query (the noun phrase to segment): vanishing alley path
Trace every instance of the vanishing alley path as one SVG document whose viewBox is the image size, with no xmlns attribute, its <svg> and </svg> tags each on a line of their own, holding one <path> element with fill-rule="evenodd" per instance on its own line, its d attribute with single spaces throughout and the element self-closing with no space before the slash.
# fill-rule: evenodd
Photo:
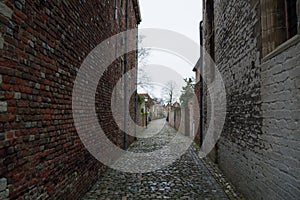
<svg viewBox="0 0 300 200">
<path fill-rule="evenodd" d="M 136 174 L 120 172 L 109 168 L 104 175 L 92 189 L 83 199 L 85 200 L 104 199 L 119 199 L 123 200 L 130 199 L 228 199 L 228 197 L 221 186 L 215 179 L 204 163 L 204 161 L 197 156 L 195 148 L 191 146 L 188 151 L 171 165 L 165 168 L 148 173 Z M 148 128 L 140 132 L 140 136 L 138 140 L 130 146 L 129 151 L 138 152 L 148 152 L 163 146 L 171 140 L 176 135 L 176 130 L 169 126 L 165 121 L 165 118 L 164 119 L 152 121 Z M 142 138 L 143 135 L 152 136 L 147 138 Z"/>
</svg>

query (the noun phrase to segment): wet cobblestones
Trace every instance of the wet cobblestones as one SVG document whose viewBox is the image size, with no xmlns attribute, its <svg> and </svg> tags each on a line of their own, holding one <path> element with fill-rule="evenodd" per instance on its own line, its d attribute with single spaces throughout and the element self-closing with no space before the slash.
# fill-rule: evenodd
<svg viewBox="0 0 300 200">
<path fill-rule="evenodd" d="M 128 173 L 122 172 L 112 169 L 108 169 L 104 175 L 86 195 L 82 200 L 110 199 L 113 200 L 118 199 L 122 200 L 139 199 L 229 199 L 222 187 L 214 178 L 202 160 L 197 155 L 193 147 L 190 147 L 187 152 L 178 159 L 171 165 L 153 172 L 145 173 Z M 162 126 L 163 120 L 153 121 L 148 130 L 142 133 L 153 136 L 149 138 L 138 139 L 130 148 L 129 151 L 140 152 L 147 152 L 162 147 L 172 139 L 176 133 L 176 131 L 166 124 Z M 155 131 L 155 128 L 160 129 L 158 128 L 163 127 L 161 131 Z"/>
</svg>

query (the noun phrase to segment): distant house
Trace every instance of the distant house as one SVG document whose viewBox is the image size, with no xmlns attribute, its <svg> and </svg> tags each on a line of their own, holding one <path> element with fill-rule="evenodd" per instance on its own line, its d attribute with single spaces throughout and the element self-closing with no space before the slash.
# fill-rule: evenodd
<svg viewBox="0 0 300 200">
<path fill-rule="evenodd" d="M 153 105 L 150 110 L 150 114 L 152 119 L 158 119 L 162 118 L 166 116 L 164 112 L 164 110 L 163 101 L 160 99 L 154 98 L 153 101 Z"/>
<path fill-rule="evenodd" d="M 180 103 L 176 102 L 175 102 L 172 106 L 173 109 L 178 108 L 182 107 L 180 105 Z"/>
<path fill-rule="evenodd" d="M 147 126 L 147 125 L 151 119 L 151 111 L 154 104 L 154 101 L 149 94 L 145 93 L 141 94 L 138 94 L 141 101 L 141 102 L 139 106 L 140 113 L 139 111 L 139 116 L 141 123 L 142 126 Z"/>
<path fill-rule="evenodd" d="M 168 114 L 170 105 L 169 103 L 165 105 L 164 105 L 163 109 L 164 107 L 164 113 L 167 118 Z"/>
</svg>

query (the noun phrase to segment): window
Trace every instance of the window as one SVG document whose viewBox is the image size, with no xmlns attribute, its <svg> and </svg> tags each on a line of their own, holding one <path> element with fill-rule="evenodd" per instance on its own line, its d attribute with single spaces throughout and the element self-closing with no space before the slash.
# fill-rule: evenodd
<svg viewBox="0 0 300 200">
<path fill-rule="evenodd" d="M 298 34 L 297 6 L 297 0 L 272 0 L 266 1 L 261 1 L 261 13 L 262 35 L 262 52 L 263 58 L 270 53 L 283 43 Z"/>
<path fill-rule="evenodd" d="M 215 39 L 214 16 L 214 2 L 213 0 L 209 0 L 208 2 L 207 0 L 206 11 L 207 17 L 207 21 L 208 33 L 207 31 L 208 38 L 207 38 L 209 42 L 209 53 L 212 59 L 215 60 Z"/>
<path fill-rule="evenodd" d="M 286 18 L 285 16 L 286 22 L 286 31 L 287 39 L 289 39 L 296 35 L 297 33 L 297 16 L 296 9 L 297 5 L 296 4 L 296 0 L 285 0 L 285 10 Z"/>
<path fill-rule="evenodd" d="M 208 70 L 207 71 L 207 79 L 208 83 L 213 82 L 215 77 L 215 69 L 214 65 L 215 57 L 215 19 L 214 0 L 208 0 L 206 1 L 205 10 L 206 15 L 205 28 L 206 26 L 205 33 L 205 48 L 209 54 L 211 58 L 211 60 L 209 59 L 210 60 L 205 59 L 205 65 Z"/>
</svg>

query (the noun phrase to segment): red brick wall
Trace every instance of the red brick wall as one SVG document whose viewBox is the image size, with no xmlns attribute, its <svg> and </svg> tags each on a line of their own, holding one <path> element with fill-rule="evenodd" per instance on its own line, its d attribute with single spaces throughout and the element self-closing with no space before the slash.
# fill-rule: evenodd
<svg viewBox="0 0 300 200">
<path fill-rule="evenodd" d="M 120 8 L 117 21 L 114 15 L 115 1 L 94 0 L 96 1 L 76 0 L 59 1 L 5 0 L 1 3 L 0 24 L 0 123 L 0 177 L 7 181 L 10 199 L 25 198 L 77 199 L 88 190 L 101 175 L 104 167 L 90 155 L 81 142 L 76 131 L 72 117 L 72 90 L 77 71 L 81 63 L 90 51 L 102 41 L 121 31 L 125 31 L 125 5 L 123 13 Z M 114 84 L 122 72 L 119 64 L 114 64 L 104 78 L 110 86 Z M 123 134 L 118 130 L 107 134 L 112 136 L 115 143 L 122 147 Z M 132 2 L 130 0 L 130 27 L 134 29 L 136 22 Z M 100 101 L 110 102 L 112 86 L 107 91 L 102 94 Z M 129 68 L 135 67 L 135 51 L 129 57 Z M 112 117 L 105 118 L 108 125 L 115 128 Z M 104 88 L 98 87 L 99 93 Z M 101 104 L 97 104 L 100 111 Z"/>
<path fill-rule="evenodd" d="M 200 112 L 200 80 L 195 80 L 198 82 L 195 85 L 195 94 L 197 97 L 197 101 L 193 103 L 194 109 L 193 107 L 192 117 L 195 124 L 194 125 L 195 130 L 194 131 L 195 136 L 194 140 L 200 147 L 200 137 L 201 137 L 200 133 L 201 129 Z M 196 111 L 195 108 L 197 105 L 198 109 Z"/>
</svg>

